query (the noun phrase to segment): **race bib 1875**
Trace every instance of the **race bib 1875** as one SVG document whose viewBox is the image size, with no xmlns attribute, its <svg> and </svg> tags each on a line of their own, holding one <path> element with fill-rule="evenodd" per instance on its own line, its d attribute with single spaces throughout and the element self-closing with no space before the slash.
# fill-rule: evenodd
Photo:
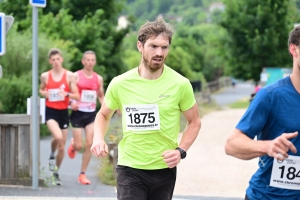
<svg viewBox="0 0 300 200">
<path fill-rule="evenodd" d="M 142 131 L 147 130 L 160 130 L 160 125 L 159 110 L 157 104 L 142 104 L 140 105 L 124 105 L 123 110 L 124 115 L 125 113 L 126 125 L 126 129 L 129 130 L 134 130 L 138 131 L 138 130 Z"/>
<path fill-rule="evenodd" d="M 283 161 L 278 160 L 274 158 L 273 161 L 273 165 L 271 177 L 270 182 L 270 186 L 287 189 L 295 190 L 299 190 L 300 188 L 300 157 L 298 156 L 294 156 L 288 155 L 290 156 Z"/>
</svg>

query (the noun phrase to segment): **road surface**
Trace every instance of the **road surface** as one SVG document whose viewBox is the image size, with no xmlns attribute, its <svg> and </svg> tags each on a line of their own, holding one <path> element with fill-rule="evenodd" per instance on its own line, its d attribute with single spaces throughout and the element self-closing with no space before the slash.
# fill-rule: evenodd
<svg viewBox="0 0 300 200">
<path fill-rule="evenodd" d="M 245 110 L 235 110 L 225 109 L 225 110 L 214 112 L 203 117 L 202 122 L 202 127 L 198 138 L 188 152 L 187 158 L 181 162 L 178 168 L 178 177 L 173 200 L 239 200 L 243 199 L 244 192 L 247 186 L 248 180 L 256 168 L 256 161 L 254 160 L 245 162 L 225 155 L 224 150 L 224 146 L 226 139 Z M 59 171 L 60 177 L 63 182 L 63 186 L 53 186 L 49 183 L 49 187 L 41 187 L 34 191 L 31 187 L 15 186 L 0 186 L 0 200 L 9 199 L 41 199 L 45 200 L 49 199 L 72 200 L 79 199 L 84 200 L 86 199 L 91 200 L 95 199 L 100 200 L 116 200 L 116 191 L 115 187 L 102 184 L 97 177 L 97 169 L 99 164 L 99 160 L 93 157 L 86 173 L 88 178 L 92 181 L 92 185 L 78 185 L 77 178 L 80 171 L 81 158 L 81 154 L 77 154 L 74 159 L 70 159 L 66 153 L 65 158 Z M 249 96 L 253 90 L 253 86 L 248 83 L 238 83 L 235 88 L 228 88 L 223 90 L 217 94 L 213 95 L 213 99 L 220 105 L 224 107 L 228 104 Z M 45 137 L 40 140 L 40 175 L 47 180 L 50 176 L 48 169 L 48 160 L 50 152 L 50 147 L 51 137 Z M 66 146 L 66 151 L 70 142 L 71 134 L 69 134 Z"/>
</svg>

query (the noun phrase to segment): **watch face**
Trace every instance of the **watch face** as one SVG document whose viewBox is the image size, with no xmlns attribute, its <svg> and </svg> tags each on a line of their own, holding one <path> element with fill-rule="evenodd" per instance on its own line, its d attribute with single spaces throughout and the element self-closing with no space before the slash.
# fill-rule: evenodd
<svg viewBox="0 0 300 200">
<path fill-rule="evenodd" d="M 186 157 L 186 153 L 187 152 L 183 151 L 181 153 L 181 159 L 184 159 Z"/>
</svg>

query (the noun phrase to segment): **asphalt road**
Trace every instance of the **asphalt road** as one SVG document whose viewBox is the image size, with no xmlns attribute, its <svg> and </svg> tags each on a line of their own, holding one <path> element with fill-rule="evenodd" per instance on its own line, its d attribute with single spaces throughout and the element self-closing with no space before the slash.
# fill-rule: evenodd
<svg viewBox="0 0 300 200">
<path fill-rule="evenodd" d="M 248 82 L 238 82 L 235 88 L 227 88 L 213 95 L 213 99 L 221 106 L 226 106 L 226 105 L 237 101 L 238 100 L 242 98 L 249 98 L 250 100 L 250 95 L 254 90 L 254 85 Z"/>
<path fill-rule="evenodd" d="M 55 199 L 66 200 L 80 199 L 84 200 L 87 199 L 91 200 L 95 199 L 100 200 L 116 200 L 116 190 L 114 186 L 103 185 L 97 176 L 97 167 L 99 164 L 99 160 L 93 157 L 88 168 L 86 173 L 88 178 L 92 181 L 92 185 L 80 185 L 76 182 L 80 171 L 81 159 L 81 154 L 77 154 L 74 159 L 70 159 L 66 153 L 65 158 L 59 171 L 59 174 L 63 184 L 62 186 L 54 186 L 48 183 L 48 187 L 40 187 L 36 190 L 32 189 L 32 187 L 14 186 L 0 186 L 0 200 L 9 199 L 22 199 L 26 200 L 33 199 Z M 228 88 L 217 94 L 213 95 L 213 99 L 221 106 L 225 106 L 230 103 L 232 103 L 242 98 L 249 97 L 251 92 L 253 91 L 253 85 L 246 83 L 238 83 L 235 88 Z M 50 177 L 50 173 L 48 169 L 48 160 L 50 152 L 50 147 L 51 137 L 47 137 L 40 140 L 40 176 L 47 181 Z M 240 200 L 240 198 L 220 197 L 216 197 L 212 194 L 209 196 L 184 196 L 178 195 L 174 196 L 173 200 Z M 66 147 L 66 151 L 70 141 L 71 133 L 69 133 Z"/>
</svg>

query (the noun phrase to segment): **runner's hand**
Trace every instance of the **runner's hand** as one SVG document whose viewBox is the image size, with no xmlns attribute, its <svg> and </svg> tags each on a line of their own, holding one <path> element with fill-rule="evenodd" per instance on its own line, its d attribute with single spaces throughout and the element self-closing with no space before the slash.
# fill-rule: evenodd
<svg viewBox="0 0 300 200">
<path fill-rule="evenodd" d="M 42 93 L 43 96 L 47 99 L 49 99 L 49 94 L 47 90 L 44 90 Z"/>
<path fill-rule="evenodd" d="M 169 168 L 173 168 L 177 166 L 179 163 L 181 159 L 180 152 L 177 150 L 168 150 L 164 152 L 163 151 L 162 155 L 161 155 L 168 166 Z"/>
<path fill-rule="evenodd" d="M 77 101 L 72 101 L 71 104 L 71 109 L 75 111 L 79 110 L 78 109 L 78 106 L 76 102 Z"/>
<path fill-rule="evenodd" d="M 60 89 L 58 94 L 62 97 L 66 97 L 67 96 L 67 92 L 63 91 L 65 90 L 61 88 Z"/>
<path fill-rule="evenodd" d="M 108 152 L 108 148 L 107 144 L 103 141 L 93 141 L 93 143 L 91 149 L 90 149 L 93 155 L 97 157 L 101 157 L 106 158 L 106 156 Z"/>
<path fill-rule="evenodd" d="M 279 160 L 283 160 L 286 158 L 288 158 L 288 156 L 287 152 L 290 150 L 294 153 L 298 152 L 297 151 L 296 147 L 293 144 L 289 139 L 297 137 L 298 133 L 297 131 L 293 133 L 284 133 L 278 137 L 273 140 L 270 141 L 269 144 L 267 148 L 267 154 L 270 156 L 275 158 Z"/>
</svg>

